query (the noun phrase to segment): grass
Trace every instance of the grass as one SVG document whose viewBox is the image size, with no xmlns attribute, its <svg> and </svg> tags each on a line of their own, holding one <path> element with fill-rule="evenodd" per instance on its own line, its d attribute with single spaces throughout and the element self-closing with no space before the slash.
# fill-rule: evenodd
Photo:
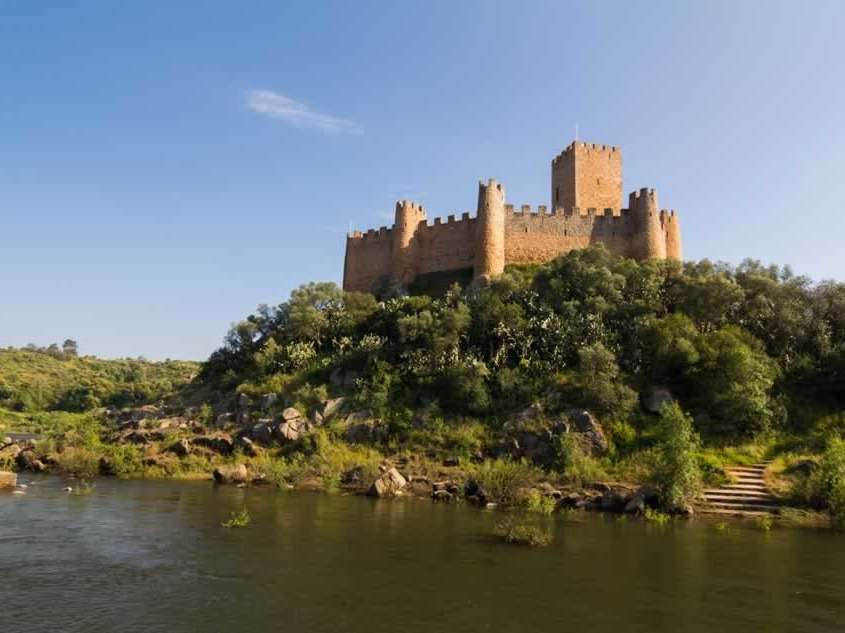
<svg viewBox="0 0 845 633">
<path fill-rule="evenodd" d="M 671 519 L 671 516 L 646 506 L 643 513 L 643 517 L 647 522 L 654 523 L 658 525 L 667 525 Z"/>
<path fill-rule="evenodd" d="M 503 458 L 498 458 L 494 460 L 487 460 L 470 471 L 470 476 L 484 492 L 488 500 L 504 507 L 513 507 L 523 503 L 529 485 L 540 478 L 543 473 L 523 460 L 514 460 Z"/>
<path fill-rule="evenodd" d="M 517 518 L 513 517 L 507 517 L 497 522 L 494 527 L 493 534 L 506 543 L 516 545 L 521 545 L 533 547 L 542 547 L 550 545 L 553 540 L 552 534 L 548 530 L 535 525 L 522 522 Z"/>
<path fill-rule="evenodd" d="M 243 528 L 248 526 L 252 523 L 252 518 L 247 508 L 245 506 L 241 511 L 231 513 L 229 519 L 221 523 L 221 526 L 225 528 Z"/>
<path fill-rule="evenodd" d="M 524 503 L 525 509 L 529 512 L 540 514 L 547 516 L 554 513 L 557 506 L 557 502 L 553 497 L 544 495 L 537 490 L 531 490 L 525 498 Z"/>
</svg>

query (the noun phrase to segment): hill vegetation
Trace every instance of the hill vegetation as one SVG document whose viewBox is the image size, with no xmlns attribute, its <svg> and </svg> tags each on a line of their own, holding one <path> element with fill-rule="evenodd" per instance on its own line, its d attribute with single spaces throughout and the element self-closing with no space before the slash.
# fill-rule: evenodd
<svg viewBox="0 0 845 633">
<path fill-rule="evenodd" d="M 194 364 L 62 358 L 32 351 L 0 351 L 0 404 L 10 409 L 83 411 L 99 406 L 129 406 L 165 399 L 202 406 L 203 423 L 243 436 L 261 437 L 251 425 L 281 419 L 286 425 L 274 450 L 258 453 L 250 446 L 244 457 L 271 480 L 283 482 L 310 472 L 331 488 L 352 471 L 374 473 L 379 460 L 389 456 L 461 463 L 480 489 L 499 490 L 500 501 L 512 502 L 528 480 L 556 478 L 572 482 L 603 478 L 655 485 L 664 507 L 683 507 L 703 485 L 724 478 L 721 465 L 774 458 L 782 492 L 797 502 L 829 507 L 845 517 L 845 459 L 840 440 L 845 432 L 845 284 L 831 282 L 814 283 L 783 268 L 747 261 L 736 267 L 708 262 L 636 261 L 615 257 L 599 246 L 569 253 L 545 265 L 512 267 L 486 287 L 452 288 L 442 296 L 412 295 L 381 301 L 368 294 L 345 293 L 332 283 L 311 283 L 294 290 L 288 302 L 262 307 L 232 328 L 187 388 L 180 388 L 196 369 Z M 330 398 L 344 396 L 344 417 L 371 422 L 363 439 L 350 434 L 349 421 L 331 423 L 298 437 Z M 552 442 L 530 452 L 526 437 Z M 298 410 L 303 422 L 287 422 L 292 409 Z"/>
</svg>

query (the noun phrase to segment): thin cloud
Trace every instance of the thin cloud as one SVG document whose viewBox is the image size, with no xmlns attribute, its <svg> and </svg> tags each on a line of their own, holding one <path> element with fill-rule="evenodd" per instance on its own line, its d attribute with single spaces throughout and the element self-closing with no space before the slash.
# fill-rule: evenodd
<svg viewBox="0 0 845 633">
<path fill-rule="evenodd" d="M 362 131 L 358 125 L 352 121 L 312 110 L 308 105 L 283 95 L 267 90 L 252 90 L 247 95 L 247 107 L 253 111 L 284 122 L 294 127 L 318 129 L 328 132 L 362 133 Z"/>
</svg>

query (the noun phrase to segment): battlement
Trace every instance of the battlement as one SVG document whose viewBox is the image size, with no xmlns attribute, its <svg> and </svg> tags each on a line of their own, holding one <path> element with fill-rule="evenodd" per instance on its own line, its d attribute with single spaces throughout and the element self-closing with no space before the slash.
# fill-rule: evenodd
<svg viewBox="0 0 845 633">
<path fill-rule="evenodd" d="M 627 208 L 623 204 L 621 147 L 574 140 L 551 161 L 551 205 L 506 204 L 505 186 L 495 179 L 479 180 L 476 214 L 454 213 L 429 219 L 422 204 L 407 200 L 396 201 L 394 226 L 348 233 L 344 275 L 344 289 L 389 294 L 407 289 L 414 280 L 445 274 L 451 279 L 474 279 L 481 283 L 500 274 L 510 263 L 543 263 L 571 250 L 602 242 L 612 253 L 625 257 L 681 259 L 680 222 L 674 210 L 660 209 L 656 189 L 642 188 L 629 193 Z"/>
<path fill-rule="evenodd" d="M 589 143 L 577 141 L 572 141 L 564 150 L 554 157 L 552 163 L 554 164 L 565 158 L 570 158 L 575 151 L 584 151 L 605 152 L 610 154 L 621 153 L 621 148 L 617 146 L 593 143 Z"/>
</svg>

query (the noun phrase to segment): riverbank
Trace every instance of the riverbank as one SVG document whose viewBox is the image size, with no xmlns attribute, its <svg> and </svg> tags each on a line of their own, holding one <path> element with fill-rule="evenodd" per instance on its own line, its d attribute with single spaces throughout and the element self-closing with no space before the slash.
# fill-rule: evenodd
<svg viewBox="0 0 845 633">
<path fill-rule="evenodd" d="M 650 452 L 610 461 L 581 455 L 565 475 L 540 464 L 545 447 L 537 442 L 544 434 L 530 434 L 524 424 L 493 440 L 473 436 L 473 428 L 451 428 L 441 438 L 429 434 L 403 446 L 380 440 L 380 425 L 363 411 L 350 411 L 341 398 L 321 403 L 320 411 L 307 416 L 292 408 L 285 408 L 277 423 L 258 417 L 255 408 L 242 408 L 234 413 L 215 417 L 210 424 L 202 422 L 200 410 L 148 406 L 83 416 L 61 416 L 61 423 L 42 437 L 18 435 L 16 440 L 0 448 L 0 464 L 22 472 L 53 473 L 85 482 L 100 477 L 135 479 L 214 480 L 218 483 L 239 486 L 273 486 L 284 489 L 336 492 L 384 497 L 414 497 L 438 503 L 462 503 L 542 514 L 577 511 L 648 516 L 705 514 L 702 498 L 684 507 L 667 509 L 651 476 Z M 774 525 L 819 526 L 830 524 L 827 516 L 808 507 L 792 507 L 788 472 L 795 459 L 780 456 L 766 477 L 779 502 L 770 515 Z M 758 446 L 724 448 L 722 458 L 744 463 L 759 458 L 763 448 Z M 706 471 L 709 482 L 730 482 L 727 472 L 714 465 Z M 700 455 L 702 463 L 717 464 L 719 456 L 711 452 Z M 513 445 L 516 436 L 520 452 L 531 446 L 531 453 L 519 455 Z M 592 441 L 598 442 L 599 426 L 594 426 Z M 743 517 L 742 511 L 715 519 Z"/>
</svg>

